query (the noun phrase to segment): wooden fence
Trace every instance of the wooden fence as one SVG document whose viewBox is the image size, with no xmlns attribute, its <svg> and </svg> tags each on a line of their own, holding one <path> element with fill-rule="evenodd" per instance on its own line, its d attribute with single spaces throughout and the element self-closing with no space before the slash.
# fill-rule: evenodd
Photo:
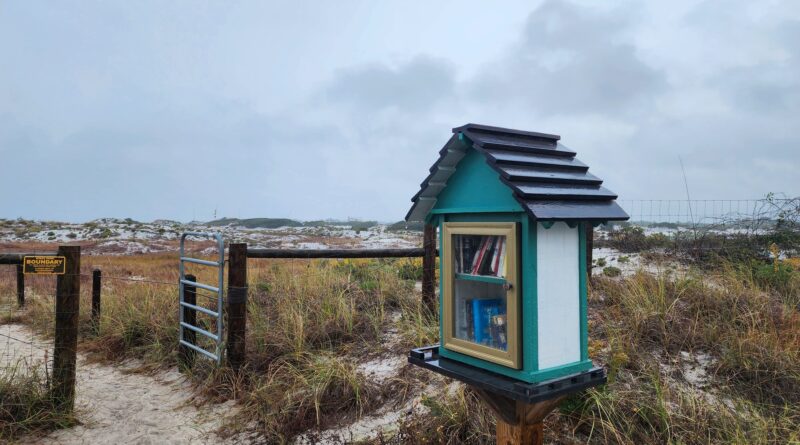
<svg viewBox="0 0 800 445">
<path fill-rule="evenodd" d="M 227 352 L 228 364 L 236 370 L 246 361 L 246 353 L 245 342 L 246 336 L 247 290 L 247 259 L 309 259 L 332 258 L 342 259 L 351 258 L 423 258 L 422 291 L 422 299 L 427 306 L 432 309 L 436 307 L 435 282 L 435 259 L 438 254 L 436 247 L 436 232 L 434 226 L 426 226 L 424 233 L 423 248 L 395 249 L 327 249 L 322 250 L 296 249 L 256 249 L 248 248 L 246 243 L 232 243 L 229 247 L 229 255 L 227 317 L 226 323 L 228 331 Z"/>
<path fill-rule="evenodd" d="M 77 246 L 59 246 L 57 252 L 39 253 L 22 253 L 0 254 L 0 265 L 15 265 L 17 272 L 17 300 L 20 307 L 25 306 L 25 277 L 22 264 L 24 256 L 64 256 L 66 261 L 64 274 L 58 275 L 56 283 L 55 316 L 55 325 L 52 370 L 51 394 L 56 405 L 60 409 L 66 411 L 72 411 L 74 407 L 79 313 L 80 293 L 80 274 L 81 248 Z"/>
</svg>

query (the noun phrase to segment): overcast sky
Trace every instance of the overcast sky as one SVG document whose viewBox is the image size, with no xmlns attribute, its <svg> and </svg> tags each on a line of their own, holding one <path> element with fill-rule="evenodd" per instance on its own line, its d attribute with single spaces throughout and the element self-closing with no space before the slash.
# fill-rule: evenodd
<svg viewBox="0 0 800 445">
<path fill-rule="evenodd" d="M 604 2 L 502 2 L 170 2 L 41 2 L 0 0 L 0 216 L 81 221 L 108 216 L 140 219 L 211 219 L 216 208 L 219 217 L 365 218 L 389 221 L 401 219 L 453 127 L 472 122 L 558 134 L 621 199 L 685 199 L 679 156 L 684 162 L 692 199 L 755 198 L 772 191 L 800 196 L 800 1 L 726 1 Z"/>
</svg>

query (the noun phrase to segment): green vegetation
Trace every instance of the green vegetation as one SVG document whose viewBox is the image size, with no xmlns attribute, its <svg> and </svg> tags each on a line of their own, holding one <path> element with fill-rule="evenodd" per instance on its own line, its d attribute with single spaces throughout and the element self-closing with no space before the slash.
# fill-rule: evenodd
<svg viewBox="0 0 800 445">
<path fill-rule="evenodd" d="M 397 442 L 410 444 L 427 443 L 432 443 L 453 445 L 462 444 L 494 444 L 494 425 L 493 416 L 478 398 L 472 390 L 459 384 L 454 391 L 442 391 L 430 396 L 423 396 L 422 403 L 428 410 L 427 415 L 420 415 L 410 416 L 401 426 L 397 436 Z"/>
<path fill-rule="evenodd" d="M 349 227 L 358 232 L 372 228 L 380 224 L 376 221 L 349 220 L 345 221 L 335 220 L 316 220 L 304 222 L 285 218 L 252 218 L 248 219 L 228 218 L 222 218 L 217 220 L 211 221 L 205 224 L 212 226 L 226 226 L 230 225 L 248 228 L 258 228 L 273 229 L 283 227 Z"/>
<path fill-rule="evenodd" d="M 605 267 L 607 264 L 607 262 L 605 258 L 597 258 L 595 261 L 596 265 L 599 267 Z"/>
<path fill-rule="evenodd" d="M 241 427 L 240 422 L 254 426 L 268 443 L 281 443 L 312 427 L 323 428 L 367 414 L 396 396 L 397 385 L 409 385 L 401 382 L 380 386 L 371 381 L 355 368 L 359 361 L 371 357 L 402 354 L 413 346 L 436 343 L 438 336 L 435 313 L 424 307 L 413 290 L 414 281 L 399 278 L 399 268 L 407 271 L 421 266 L 409 266 L 406 259 L 392 260 L 331 260 L 295 261 L 269 260 L 251 262 L 247 346 L 249 362 L 243 374 L 237 377 L 224 368 L 215 370 L 206 360 L 198 359 L 191 371 L 199 396 L 209 400 L 238 399 L 245 409 L 225 427 L 229 432 Z M 177 362 L 177 315 L 175 309 L 175 288 L 170 285 L 104 280 L 103 310 L 98 330 L 90 322 L 90 288 L 81 289 L 80 348 L 94 359 L 114 363 L 130 358 L 143 360 L 142 370 L 175 366 Z M 142 275 L 156 281 L 175 282 L 174 256 L 166 255 L 143 255 L 126 257 L 90 257 L 83 266 L 88 271 L 93 267 L 92 260 L 101 261 L 106 276 Z M 52 298 L 31 298 L 21 320 L 45 336 L 52 332 Z M 199 281 L 213 282 L 213 272 L 208 268 L 196 268 Z M 199 314 L 198 323 L 213 331 L 210 320 Z M 198 294 L 198 301 L 209 301 Z M 390 325 L 393 332 L 387 340 Z"/>
<path fill-rule="evenodd" d="M 398 221 L 387 226 L 387 231 L 403 231 L 422 232 L 424 228 L 424 223 L 420 222 L 414 222 Z"/>
<path fill-rule="evenodd" d="M 546 436 L 566 443 L 621 444 L 796 443 L 800 440 L 800 272 L 794 261 L 759 261 L 735 262 L 720 260 L 680 275 L 669 271 L 657 276 L 643 272 L 630 277 L 594 276 L 589 298 L 591 358 L 607 367 L 610 383 L 569 398 L 546 421 Z M 254 428 L 265 443 L 283 443 L 310 429 L 334 427 L 372 413 L 387 403 L 400 410 L 422 391 L 421 406 L 402 416 L 395 436 L 375 438 L 374 443 L 446 443 L 493 444 L 494 420 L 469 389 L 410 366 L 381 383 L 364 375 L 356 365 L 382 356 L 402 357 L 410 347 L 438 342 L 436 313 L 423 306 L 412 288 L 421 271 L 420 260 L 251 260 L 247 346 L 249 362 L 240 376 L 199 359 L 191 370 L 199 401 L 237 399 L 243 410 L 225 423 L 224 433 Z M 141 358 L 144 370 L 175 366 L 177 336 L 174 286 L 107 280 L 102 317 L 97 332 L 89 322 L 89 289 L 83 288 L 81 309 L 81 348 L 97 360 L 115 362 L 127 358 Z M 142 275 L 157 281 L 175 282 L 174 256 L 145 255 L 133 257 L 86 257 L 86 271 L 100 263 L 108 276 Z M 46 334 L 52 331 L 52 300 L 32 298 L 21 321 Z M 213 271 L 196 269 L 199 281 L 213 282 Z M 22 428 L 12 419 L 6 428 Z M 30 397 L 24 406 L 37 406 Z"/>
<path fill-rule="evenodd" d="M 792 443 L 800 440 L 800 321 L 797 304 L 800 293 L 800 275 L 792 271 L 788 282 L 781 281 L 781 290 L 763 285 L 750 268 L 737 264 L 724 264 L 711 277 L 707 273 L 680 278 L 641 274 L 619 281 L 600 278 L 596 280 L 591 302 L 596 318 L 590 328 L 595 358 L 609 366 L 610 383 L 605 387 L 589 391 L 570 402 L 569 418 L 572 424 L 601 443 Z M 692 362 L 692 355 L 704 357 L 708 381 L 693 382 L 681 370 L 681 365 Z"/>
<path fill-rule="evenodd" d="M 609 383 L 565 399 L 557 413 L 546 419 L 546 435 L 563 443 L 628 444 L 769 444 L 800 443 L 800 272 L 786 265 L 777 269 L 762 262 L 758 265 L 725 262 L 710 272 L 706 269 L 680 278 L 668 273 L 657 276 L 645 273 L 621 279 L 595 278 L 590 297 L 590 356 L 609 370 Z M 493 416 L 483 410 L 469 390 L 451 391 L 444 389 L 424 400 L 431 412 L 409 416 L 403 423 L 398 438 L 400 443 L 493 443 Z"/>
<path fill-rule="evenodd" d="M 49 389 L 49 383 L 43 370 L 36 366 L 32 367 L 22 363 L 18 363 L 3 368 L 0 372 L 0 442 L 10 442 L 27 434 L 40 434 L 57 429 L 71 426 L 76 423 L 74 417 L 58 410 L 53 404 Z"/>
<path fill-rule="evenodd" d="M 643 227 L 633 226 L 622 226 L 622 227 L 609 233 L 609 240 L 605 243 L 599 242 L 598 247 L 606 244 L 622 252 L 638 252 L 673 246 L 670 239 L 667 235 L 659 233 L 649 235 L 645 235 Z"/>
<path fill-rule="evenodd" d="M 367 230 L 378 225 L 378 221 L 372 221 L 350 220 L 345 221 L 335 220 L 315 220 L 304 222 L 303 225 L 309 227 L 326 227 L 330 226 L 337 227 L 351 227 L 352 230 L 359 232 L 363 230 Z"/>
<path fill-rule="evenodd" d="M 303 226 L 303 223 L 295 220 L 284 218 L 252 218 L 248 219 L 230 218 L 223 218 L 205 223 L 210 226 L 226 226 L 230 225 L 239 226 L 247 228 L 263 228 L 272 229 L 282 227 L 299 227 Z"/>
<path fill-rule="evenodd" d="M 617 277 L 621 275 L 621 271 L 619 268 L 612 266 L 608 266 L 603 268 L 603 273 L 605 276 L 612 277 Z"/>
</svg>

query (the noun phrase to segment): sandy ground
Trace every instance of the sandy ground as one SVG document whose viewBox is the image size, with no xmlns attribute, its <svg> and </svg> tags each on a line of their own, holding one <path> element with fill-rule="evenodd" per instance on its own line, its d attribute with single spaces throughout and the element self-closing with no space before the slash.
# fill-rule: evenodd
<svg viewBox="0 0 800 445">
<path fill-rule="evenodd" d="M 56 431 L 45 437 L 27 438 L 20 442 L 26 444 L 198 444 L 242 443 L 241 440 L 224 440 L 213 433 L 219 426 L 224 416 L 234 413 L 236 408 L 232 402 L 199 408 L 190 405 L 188 401 L 191 394 L 189 383 L 175 370 L 164 372 L 154 376 L 126 373 L 125 368 L 86 363 L 84 357 L 79 357 L 76 394 L 76 413 L 81 424 L 73 428 Z M 7 366 L 22 360 L 28 365 L 45 361 L 45 351 L 51 351 L 51 343 L 37 338 L 24 325 L 0 325 L 0 344 L 3 348 L 1 366 Z"/>
<path fill-rule="evenodd" d="M 640 253 L 624 253 L 612 248 L 595 248 L 592 252 L 594 263 L 592 269 L 592 275 L 602 276 L 604 267 L 615 267 L 619 269 L 622 277 L 629 277 L 641 270 L 655 275 L 659 275 L 668 272 L 679 274 L 684 274 L 688 269 L 685 265 L 675 261 L 667 261 L 659 263 L 649 262 L 642 258 Z M 602 258 L 605 262 L 604 266 L 598 266 L 596 261 Z"/>
</svg>

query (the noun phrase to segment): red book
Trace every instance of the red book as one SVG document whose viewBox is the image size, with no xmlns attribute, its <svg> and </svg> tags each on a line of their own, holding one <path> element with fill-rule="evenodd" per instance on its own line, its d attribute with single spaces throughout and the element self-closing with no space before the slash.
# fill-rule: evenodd
<svg viewBox="0 0 800 445">
<path fill-rule="evenodd" d="M 471 272 L 473 275 L 478 273 L 486 251 L 488 246 L 490 237 L 484 237 L 480 245 L 478 252 L 476 253 Z"/>
</svg>

